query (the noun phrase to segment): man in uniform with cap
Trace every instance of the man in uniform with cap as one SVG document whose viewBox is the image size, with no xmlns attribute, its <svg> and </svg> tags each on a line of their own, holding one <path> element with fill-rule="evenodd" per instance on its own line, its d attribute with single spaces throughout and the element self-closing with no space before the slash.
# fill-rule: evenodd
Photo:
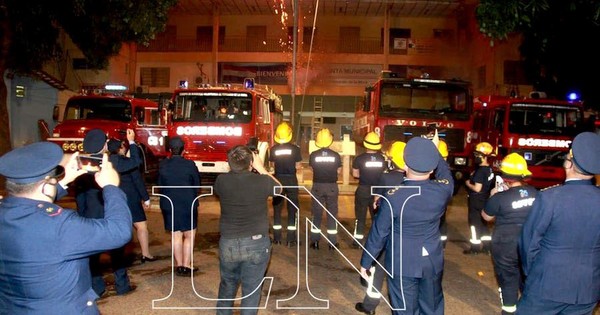
<svg viewBox="0 0 600 315">
<path fill-rule="evenodd" d="M 390 164 L 384 173 L 380 176 L 380 183 L 372 190 L 377 194 L 374 199 L 374 207 L 379 208 L 380 202 L 387 202 L 381 198 L 388 191 L 402 184 L 405 178 L 405 173 L 404 150 L 407 143 L 400 141 L 395 141 L 386 152 Z M 379 304 L 385 276 L 385 271 L 381 268 L 385 263 L 385 250 L 382 250 L 377 258 L 378 264 L 374 264 L 370 270 L 372 281 L 368 282 L 361 278 L 361 284 L 366 287 L 366 292 L 363 301 L 355 304 L 355 309 L 360 312 L 371 315 L 375 314 L 375 310 Z"/>
<path fill-rule="evenodd" d="M 331 250 L 338 246 L 337 239 L 337 224 L 339 188 L 337 184 L 337 179 L 342 166 L 341 158 L 339 154 L 329 148 L 333 142 L 333 136 L 329 129 L 325 128 L 317 132 L 315 144 L 319 149 L 311 153 L 309 159 L 309 165 L 313 170 L 313 184 L 311 189 L 311 193 L 315 199 L 312 200 L 312 206 L 313 224 L 310 235 L 311 247 L 314 249 L 319 249 L 319 241 L 321 237 L 321 225 L 323 206 L 329 212 L 327 215 L 327 237 L 330 243 L 328 248 Z"/>
<path fill-rule="evenodd" d="M 354 178 L 358 178 L 359 184 L 355 192 L 355 199 L 354 203 L 355 209 L 355 227 L 353 236 L 355 240 L 352 244 L 353 247 L 358 248 L 358 243 L 364 244 L 364 240 L 367 212 L 367 208 L 373 220 L 375 213 L 373 205 L 374 197 L 371 191 L 372 186 L 379 184 L 380 177 L 386 168 L 387 164 L 384 156 L 380 151 L 382 146 L 379 135 L 374 132 L 369 132 L 365 137 L 363 142 L 366 152 L 362 153 L 355 157 L 352 164 L 352 174 Z"/>
<path fill-rule="evenodd" d="M 105 201 L 103 195 L 103 190 L 96 182 L 94 173 L 89 172 L 79 176 L 73 181 L 72 186 L 75 192 L 77 211 L 83 218 L 100 219 L 105 218 Z M 127 272 L 127 263 L 125 257 L 125 245 L 117 248 L 111 249 L 108 253 L 110 257 L 110 264 L 113 272 L 116 292 L 117 295 L 123 295 L 133 291 L 136 287 L 131 285 L 129 276 Z M 85 136 L 83 142 L 84 151 L 96 157 L 100 157 L 107 148 L 107 138 L 105 132 L 100 129 L 91 129 Z M 101 253 L 97 253 L 89 257 L 89 262 L 92 279 L 92 289 L 102 298 L 106 292 L 106 284 L 103 276 L 105 270 L 101 263 Z M 134 151 L 131 159 L 109 159 L 113 168 L 118 172 L 128 169 L 136 169 L 141 161 Z M 134 134 L 133 129 L 127 129 L 127 138 L 133 140 Z M 121 175 L 119 175 L 119 186 L 123 191 L 122 186 Z M 132 213 L 129 205 L 130 201 L 128 199 L 128 212 Z"/>
<path fill-rule="evenodd" d="M 88 219 L 80 217 L 75 211 L 64 209 L 53 203 L 56 197 L 66 195 L 64 187 L 84 171 L 78 169 L 76 152 L 66 164 L 64 178 L 58 181 L 63 168 L 58 166 L 63 156 L 63 151 L 58 145 L 48 142 L 38 142 L 11 151 L 0 157 L 0 174 L 6 178 L 6 190 L 10 196 L 0 201 L 0 284 L 0 311 L 9 314 L 99 314 L 95 301 L 99 296 L 91 289 L 91 278 L 87 257 L 96 253 L 123 246 L 131 239 L 132 223 L 125 194 L 118 188 L 119 176 L 104 154 L 101 170 L 94 175 L 97 183 L 101 188 L 105 201 L 105 217 L 101 219 Z"/>
<path fill-rule="evenodd" d="M 388 288 L 391 304 L 396 315 L 403 309 L 408 314 L 444 314 L 444 300 L 442 288 L 442 278 L 444 258 L 439 228 L 439 222 L 453 193 L 453 181 L 448 165 L 441 156 L 433 141 L 418 136 L 407 141 L 404 153 L 404 159 L 406 166 L 406 178 L 402 185 L 387 192 L 384 196 L 389 202 L 381 202 L 375 221 L 370 230 L 361 259 L 361 275 L 365 280 L 371 276 L 368 271 L 373 265 L 377 256 L 385 247 L 385 269 L 392 274 L 388 281 Z M 435 179 L 430 179 L 430 175 L 435 169 Z"/>
<path fill-rule="evenodd" d="M 517 314 L 591 314 L 600 299 L 600 206 L 600 189 L 593 185 L 592 179 L 595 174 L 600 174 L 600 136 L 590 132 L 583 132 L 576 136 L 572 143 L 572 148 L 567 155 L 563 164 L 567 176 L 564 184 L 543 190 L 538 193 L 530 213 L 523 226 L 519 246 L 523 271 L 526 277 L 523 295 L 517 305 Z"/>
<path fill-rule="evenodd" d="M 288 214 L 287 221 L 287 246 L 292 247 L 296 245 L 297 241 L 296 236 L 297 230 L 296 213 L 299 206 L 298 192 L 298 188 L 290 188 L 299 186 L 296 174 L 297 170 L 301 168 L 302 157 L 300 148 L 296 145 L 290 142 L 293 135 L 292 128 L 288 122 L 283 122 L 278 125 L 274 138 L 275 144 L 270 150 L 269 161 L 273 163 L 275 172 L 274 175 L 283 186 L 289 186 L 281 191 L 281 195 L 285 195 L 290 200 L 286 202 L 284 196 L 274 196 L 272 201 L 274 214 L 273 233 L 273 244 L 281 244 L 282 225 L 281 218 L 281 214 L 284 204 L 286 204 Z"/>
</svg>

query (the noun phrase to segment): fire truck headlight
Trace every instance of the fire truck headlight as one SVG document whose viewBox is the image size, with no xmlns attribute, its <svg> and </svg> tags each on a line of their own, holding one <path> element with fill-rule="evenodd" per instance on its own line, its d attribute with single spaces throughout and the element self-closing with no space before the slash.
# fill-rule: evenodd
<svg viewBox="0 0 600 315">
<path fill-rule="evenodd" d="M 467 159 L 464 157 L 455 157 L 454 160 L 454 164 L 456 165 L 465 166 L 467 163 Z"/>
<path fill-rule="evenodd" d="M 65 150 L 65 152 L 69 150 L 69 143 L 66 142 L 62 144 L 62 148 L 64 152 Z"/>
</svg>

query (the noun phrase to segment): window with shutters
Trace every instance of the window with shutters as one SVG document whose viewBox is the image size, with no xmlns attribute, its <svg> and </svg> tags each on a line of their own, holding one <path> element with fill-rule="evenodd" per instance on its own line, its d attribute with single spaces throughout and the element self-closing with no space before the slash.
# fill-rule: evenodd
<svg viewBox="0 0 600 315">
<path fill-rule="evenodd" d="M 166 67 L 158 67 L 154 68 L 150 67 L 141 67 L 140 70 L 140 85 L 152 87 L 169 87 L 170 77 L 170 68 Z"/>
</svg>

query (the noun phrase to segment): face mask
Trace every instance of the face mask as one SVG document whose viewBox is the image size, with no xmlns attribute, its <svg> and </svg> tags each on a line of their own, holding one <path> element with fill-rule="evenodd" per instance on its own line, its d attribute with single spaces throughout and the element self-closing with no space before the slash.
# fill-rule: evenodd
<svg viewBox="0 0 600 315">
<path fill-rule="evenodd" d="M 45 182 L 42 187 L 42 195 L 43 193 L 46 197 L 50 198 L 51 201 L 55 201 L 55 200 L 57 193 L 57 186 L 56 188 L 57 183 Z M 50 193 L 47 193 L 47 190 L 50 189 Z M 48 186 L 52 188 L 47 188 Z"/>
</svg>

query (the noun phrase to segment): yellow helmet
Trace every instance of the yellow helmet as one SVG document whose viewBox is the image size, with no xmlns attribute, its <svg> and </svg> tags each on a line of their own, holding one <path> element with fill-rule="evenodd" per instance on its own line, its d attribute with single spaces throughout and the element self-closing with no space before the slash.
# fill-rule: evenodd
<svg viewBox="0 0 600 315">
<path fill-rule="evenodd" d="M 401 141 L 397 141 L 392 144 L 387 152 L 387 154 L 391 159 L 394 164 L 400 169 L 404 169 L 405 165 L 404 158 L 403 156 L 406 143 Z"/>
<path fill-rule="evenodd" d="M 364 139 L 363 144 L 365 148 L 372 150 L 380 150 L 382 146 L 381 144 L 379 135 L 376 133 L 372 131 L 367 134 Z"/>
<path fill-rule="evenodd" d="M 480 153 L 486 156 L 491 156 L 494 150 L 493 146 L 487 142 L 479 142 L 475 147 L 475 152 Z"/>
<path fill-rule="evenodd" d="M 326 148 L 330 146 L 332 144 L 333 140 L 333 136 L 329 129 L 325 128 L 324 128 L 320 130 L 319 131 L 316 136 L 315 145 L 320 148 Z"/>
<path fill-rule="evenodd" d="M 282 144 L 290 142 L 292 138 L 292 129 L 290 125 L 286 122 L 281 122 L 278 126 L 276 130 L 274 138 L 275 142 Z"/>
<path fill-rule="evenodd" d="M 533 175 L 528 169 L 526 160 L 522 156 L 517 153 L 511 153 L 504 158 L 501 163 L 500 169 L 504 174 L 515 177 L 525 177 Z"/>
<path fill-rule="evenodd" d="M 438 144 L 438 150 L 443 158 L 445 159 L 447 158 L 449 153 L 448 151 L 448 147 L 446 142 L 442 140 L 440 140 Z"/>
</svg>

